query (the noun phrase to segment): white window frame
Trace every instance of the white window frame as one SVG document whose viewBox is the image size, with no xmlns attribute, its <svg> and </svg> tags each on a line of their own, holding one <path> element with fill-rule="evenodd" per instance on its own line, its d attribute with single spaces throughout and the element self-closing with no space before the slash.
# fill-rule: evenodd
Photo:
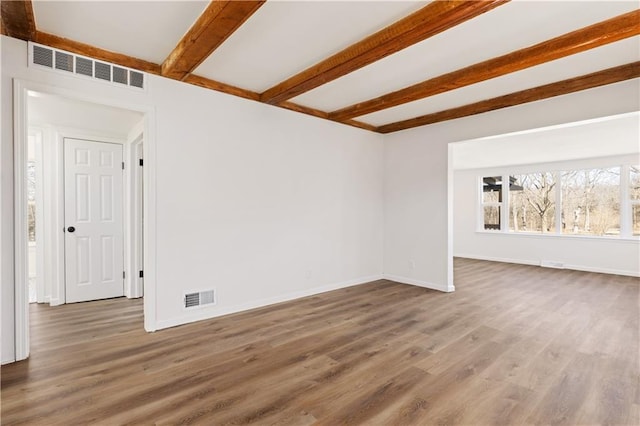
<svg viewBox="0 0 640 426">
<path fill-rule="evenodd" d="M 638 166 L 634 161 L 614 164 L 607 163 L 585 167 L 572 167 L 550 170 L 541 170 L 532 169 L 528 172 L 512 171 L 492 173 L 485 171 L 477 177 L 477 232 L 493 234 L 497 233 L 521 236 L 534 236 L 572 238 L 586 238 L 624 240 L 640 240 L 640 236 L 633 235 L 632 210 L 634 206 L 640 206 L 640 200 L 632 200 L 630 190 L 630 176 L 631 166 Z M 567 171 L 603 168 L 615 168 L 620 167 L 620 232 L 618 236 L 582 235 L 562 234 L 562 173 Z M 511 202 L 509 188 L 510 176 L 517 175 L 533 174 L 534 173 L 551 173 L 556 183 L 555 198 L 555 232 L 543 233 L 526 231 L 511 231 L 509 226 Z M 502 176 L 502 202 L 483 202 L 483 178 L 489 176 Z M 501 222 L 499 230 L 484 229 L 484 207 L 500 207 Z"/>
<path fill-rule="evenodd" d="M 620 208 L 621 212 L 621 237 L 624 229 L 624 235 L 628 238 L 640 238 L 638 235 L 634 236 L 633 233 L 633 206 L 640 206 L 640 199 L 636 200 L 631 198 L 631 166 L 640 167 L 640 164 L 627 164 L 622 166 L 621 173 L 621 181 L 620 185 L 625 188 L 621 193 L 621 204 Z"/>
</svg>

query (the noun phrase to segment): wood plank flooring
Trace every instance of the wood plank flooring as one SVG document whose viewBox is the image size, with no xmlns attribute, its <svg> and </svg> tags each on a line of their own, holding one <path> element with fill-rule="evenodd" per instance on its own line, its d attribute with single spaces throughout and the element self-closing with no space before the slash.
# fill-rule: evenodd
<svg viewBox="0 0 640 426">
<path fill-rule="evenodd" d="M 31 305 L 32 358 L 2 367 L 1 419 L 3 425 L 147 424 L 374 425 L 452 425 L 573 424 L 640 425 L 639 297 L 640 280 L 635 278 L 461 259 L 455 259 L 456 293 L 448 294 L 384 280 L 215 319 L 151 333 L 144 333 L 141 300 L 118 299 L 53 307 Z"/>
</svg>

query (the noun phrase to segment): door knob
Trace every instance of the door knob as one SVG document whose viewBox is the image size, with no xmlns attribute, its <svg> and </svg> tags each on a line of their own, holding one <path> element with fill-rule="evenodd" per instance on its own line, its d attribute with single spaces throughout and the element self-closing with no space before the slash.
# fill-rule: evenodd
<svg viewBox="0 0 640 426">
<path fill-rule="evenodd" d="M 75 227 L 71 226 L 67 228 L 67 231 L 71 233 L 73 233 L 75 231 Z"/>
</svg>

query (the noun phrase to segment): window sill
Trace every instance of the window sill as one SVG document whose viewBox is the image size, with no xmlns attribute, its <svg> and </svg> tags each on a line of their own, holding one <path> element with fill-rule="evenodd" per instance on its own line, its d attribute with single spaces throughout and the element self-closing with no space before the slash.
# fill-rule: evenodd
<svg viewBox="0 0 640 426">
<path fill-rule="evenodd" d="M 523 232 L 507 232 L 487 230 L 478 230 L 475 234 L 488 235 L 492 235 L 514 237 L 537 238 L 550 239 L 565 239 L 569 240 L 573 239 L 580 240 L 589 240 L 613 242 L 636 243 L 640 242 L 640 236 L 623 237 L 613 236 L 601 236 L 579 235 L 565 234 L 545 233 Z"/>
</svg>

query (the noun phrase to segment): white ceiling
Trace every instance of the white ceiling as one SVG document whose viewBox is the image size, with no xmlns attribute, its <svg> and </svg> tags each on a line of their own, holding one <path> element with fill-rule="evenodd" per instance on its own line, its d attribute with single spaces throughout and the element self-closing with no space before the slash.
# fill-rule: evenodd
<svg viewBox="0 0 640 426">
<path fill-rule="evenodd" d="M 107 136 L 124 138 L 144 117 L 141 113 L 113 107 L 69 99 L 59 96 L 35 92 L 31 92 L 27 103 L 29 125 L 52 125 L 77 129 Z"/>
<path fill-rule="evenodd" d="M 460 106 L 479 101 L 559 81 L 624 64 L 637 61 L 640 54 L 640 37 L 634 37 L 622 41 L 604 46 L 520 71 L 416 101 L 408 103 L 359 117 L 358 120 L 375 125 L 380 125 L 407 119 Z"/>
<path fill-rule="evenodd" d="M 491 58 L 512 52 L 637 9 L 639 1 L 575 1 L 512 0 L 508 3 L 367 66 L 292 99 L 294 103 L 328 112 L 334 111 Z M 268 0 L 208 58 L 197 67 L 194 74 L 259 93 L 425 6 L 427 1 L 321 1 L 288 1 Z M 33 6 L 38 30 L 161 64 L 209 3 L 201 1 L 61 1 L 33 0 Z M 439 111 L 640 60 L 640 37 L 634 37 L 504 76 L 356 118 L 366 123 L 378 126 Z"/>
<path fill-rule="evenodd" d="M 162 63 L 186 32 L 200 15 L 209 2 L 202 1 L 51 1 L 33 0 L 33 6 L 35 19 L 38 30 L 85 43 L 97 47 L 157 63 Z"/>
<path fill-rule="evenodd" d="M 268 1 L 218 49 L 195 70 L 195 74 L 254 91 L 261 92 L 373 33 L 389 25 L 423 6 L 426 2 L 387 1 L 292 1 L 288 2 Z"/>
<path fill-rule="evenodd" d="M 467 66 L 526 47 L 583 27 L 633 10 L 638 6 L 632 2 L 558 2 L 512 1 L 493 10 L 343 77 L 297 97 L 291 101 L 326 111 L 333 111 Z"/>
</svg>

